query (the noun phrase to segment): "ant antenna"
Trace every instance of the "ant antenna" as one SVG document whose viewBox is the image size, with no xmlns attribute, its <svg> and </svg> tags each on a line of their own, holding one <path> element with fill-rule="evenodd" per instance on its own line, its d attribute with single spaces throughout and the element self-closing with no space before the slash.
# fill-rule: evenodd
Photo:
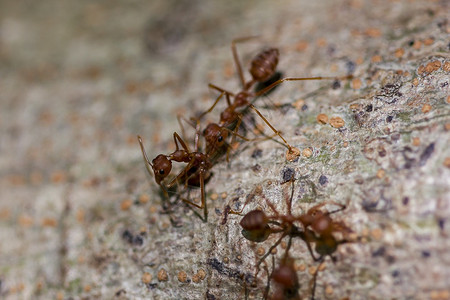
<svg viewBox="0 0 450 300">
<path fill-rule="evenodd" d="M 140 145 L 141 151 L 142 152 L 146 167 L 147 170 L 150 175 L 152 176 L 152 172 L 153 166 L 150 161 L 148 157 L 144 147 L 143 144 L 142 137 L 141 139 L 140 135 L 137 135 L 138 141 Z M 152 169 L 149 168 L 151 167 Z"/>
</svg>

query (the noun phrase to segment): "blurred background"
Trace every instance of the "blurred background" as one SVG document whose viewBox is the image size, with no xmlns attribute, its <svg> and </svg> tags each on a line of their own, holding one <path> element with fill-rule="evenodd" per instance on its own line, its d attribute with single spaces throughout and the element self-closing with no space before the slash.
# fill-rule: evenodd
<svg viewBox="0 0 450 300">
<path fill-rule="evenodd" d="M 351 0 L 329 1 L 141 1 L 58 1 L 13 1 L 1 0 L 0 10 L 0 299 L 139 299 L 241 299 L 246 285 L 240 280 L 229 276 L 231 271 L 220 272 L 207 263 L 213 257 L 230 258 L 222 239 L 226 237 L 229 245 L 241 235 L 234 219 L 230 228 L 219 226 L 223 207 L 230 197 L 210 203 L 211 221 L 205 225 L 188 209 L 180 206 L 177 216 L 183 220 L 181 228 L 174 228 L 168 215 L 161 213 L 161 196 L 152 178 L 146 175 L 136 135 L 141 134 L 150 157 L 173 150 L 172 133 L 179 130 L 176 115 L 191 116 L 208 108 L 217 95 L 206 86 L 210 81 L 235 92 L 239 86 L 230 49 L 231 41 L 238 37 L 259 35 L 259 39 L 237 46 L 246 71 L 250 59 L 263 48 L 274 47 L 281 49 L 280 69 L 284 76 L 334 76 L 352 74 L 358 79 L 337 87 L 325 82 L 286 83 L 269 97 L 272 102 L 300 104 L 300 113 L 293 112 L 286 117 L 280 117 L 279 112 L 265 111 L 296 145 L 308 146 L 314 138 L 317 114 L 327 109 L 331 112 L 348 111 L 348 104 L 359 99 L 369 100 L 391 77 L 378 72 L 408 71 L 402 82 L 413 82 L 419 65 L 426 65 L 428 58 L 437 55 L 442 66 L 428 90 L 427 102 L 443 104 L 443 94 L 448 93 L 448 30 L 448 1 L 375 1 Z M 372 163 L 356 164 L 350 173 L 365 179 L 374 177 L 380 167 L 387 169 L 391 182 L 378 182 L 375 198 L 380 199 L 380 188 L 397 207 L 405 200 L 419 205 L 392 211 L 388 225 L 356 206 L 352 222 L 379 244 L 348 250 L 347 257 L 355 257 L 356 262 L 347 261 L 320 283 L 319 295 L 325 295 L 326 286 L 334 287 L 328 298 L 375 299 L 450 299 L 448 289 L 449 257 L 439 255 L 449 244 L 444 225 L 449 211 L 449 189 L 444 177 L 437 181 L 437 172 L 448 172 L 444 160 L 449 154 L 443 145 L 448 139 L 436 143 L 436 167 L 416 172 L 431 186 L 412 193 L 416 187 L 405 183 L 410 174 L 389 173 L 389 166 Z M 241 187 L 248 192 L 256 182 L 267 178 L 243 172 L 248 169 L 244 157 L 235 159 L 231 167 L 219 166 L 207 191 L 220 194 Z M 410 253 L 402 247 L 401 255 L 396 254 L 395 242 L 418 235 L 427 248 L 419 251 L 416 271 L 397 271 L 408 266 Z M 259 164 L 268 169 L 267 176 L 278 176 L 283 163 L 283 147 L 269 143 Z M 436 120 L 441 131 L 434 133 L 438 142 L 448 118 L 448 104 Z M 390 227 L 410 229 L 390 235 L 386 240 L 376 235 Z M 361 143 L 356 151 L 360 154 L 367 139 L 345 136 L 350 142 Z M 252 257 L 242 263 L 243 274 L 252 273 Z M 333 186 L 354 183 L 356 178 L 349 174 L 348 181 L 334 181 Z M 414 194 L 430 198 L 431 203 L 414 202 Z M 186 272 L 189 280 L 185 283 L 177 277 L 178 272 Z M 352 264 L 360 268 L 340 278 Z M 162 268 L 170 274 L 167 282 L 159 272 Z M 411 219 L 422 229 L 411 232 Z M 303 289 L 307 291 L 309 277 L 305 275 Z M 206 278 L 198 280 L 198 273 L 206 272 Z M 317 170 L 327 169 L 327 163 L 321 163 Z M 298 126 L 305 123 L 303 138 Z M 352 191 L 347 185 L 347 196 L 363 188 Z M 238 268 L 236 260 L 227 270 Z M 309 170 L 302 161 L 297 167 Z M 414 98 L 424 99 L 418 90 Z"/>
</svg>

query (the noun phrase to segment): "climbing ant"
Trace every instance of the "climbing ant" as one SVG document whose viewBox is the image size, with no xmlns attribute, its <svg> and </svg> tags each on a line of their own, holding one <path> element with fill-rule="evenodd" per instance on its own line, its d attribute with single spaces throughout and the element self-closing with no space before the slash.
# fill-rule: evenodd
<svg viewBox="0 0 450 300">
<path fill-rule="evenodd" d="M 243 90 L 235 94 L 210 83 L 209 87 L 219 91 L 221 94 L 215 101 L 211 107 L 200 115 L 199 119 L 206 114 L 211 112 L 225 93 L 228 106 L 220 115 L 220 122 L 211 126 L 218 128 L 228 127 L 237 123 L 235 133 L 240 125 L 242 114 L 237 112 L 236 109 L 241 108 L 249 108 L 256 112 L 261 119 L 269 126 L 274 133 L 280 137 L 288 149 L 287 156 L 289 161 L 295 159 L 300 153 L 298 149 L 290 145 L 283 137 L 280 132 L 273 127 L 270 123 L 249 100 L 259 97 L 268 92 L 284 81 L 318 80 L 333 79 L 351 79 L 352 75 L 341 77 L 311 77 L 299 78 L 295 77 L 289 78 L 284 78 L 277 80 L 268 86 L 256 92 L 249 92 L 250 88 L 256 83 L 261 83 L 266 81 L 274 75 L 279 59 L 279 51 L 276 47 L 265 50 L 257 55 L 251 62 L 251 66 L 249 70 L 252 77 L 250 81 L 246 82 L 244 76 L 236 48 L 236 44 L 242 42 L 255 38 L 255 36 L 234 39 L 231 46 L 234 60 L 238 74 Z M 218 129 L 213 132 L 205 131 L 205 138 L 210 144 L 215 142 L 214 138 L 218 138 L 217 133 Z M 229 97 L 235 97 L 232 103 Z"/>
<path fill-rule="evenodd" d="M 167 189 L 171 188 L 177 183 L 184 181 L 186 187 L 187 185 L 200 187 L 201 197 L 201 206 L 185 198 L 181 197 L 182 201 L 203 210 L 203 221 L 206 222 L 208 216 L 205 194 L 205 182 L 210 176 L 209 170 L 212 168 L 212 164 L 209 159 L 208 155 L 198 151 L 198 132 L 197 130 L 195 140 L 195 151 L 192 152 L 182 138 L 175 131 L 173 135 L 176 150 L 168 155 L 160 154 L 150 162 L 144 147 L 142 139 L 139 135 L 137 136 L 146 167 L 147 171 L 150 175 L 154 174 L 156 183 L 161 187 L 166 197 L 168 197 Z M 187 164 L 181 172 L 167 184 L 163 184 L 163 180 L 171 173 L 172 167 L 172 161 L 187 163 Z M 182 148 L 181 150 L 179 144 L 180 144 Z"/>
<path fill-rule="evenodd" d="M 286 214 L 282 214 L 275 208 L 274 204 L 265 197 L 260 186 L 255 189 L 254 194 L 263 198 L 272 211 L 274 215 L 267 215 L 264 211 L 256 209 L 245 214 L 240 223 L 244 237 L 255 242 L 261 242 L 268 238 L 272 233 L 281 233 L 281 235 L 263 256 L 259 260 L 256 265 L 256 277 L 259 271 L 259 266 L 282 241 L 287 236 L 289 240 L 286 252 L 287 253 L 291 245 L 291 239 L 298 237 L 305 242 L 313 260 L 322 264 L 326 256 L 330 256 L 335 263 L 336 259 L 331 255 L 336 251 L 339 244 L 346 243 L 347 239 L 339 240 L 333 234 L 338 232 L 345 233 L 352 231 L 346 225 L 341 222 L 332 220 L 330 215 L 345 209 L 346 205 L 342 205 L 334 202 L 326 202 L 315 205 L 305 213 L 295 216 L 292 212 L 292 202 L 294 191 L 294 182 L 295 178 L 291 178 L 292 188 L 290 197 L 285 197 L 287 212 Z M 330 212 L 320 209 L 327 204 L 333 204 L 341 207 L 338 209 Z M 240 212 L 230 211 L 227 213 L 240 214 L 249 201 L 246 202 Z M 311 243 L 315 243 L 315 252 L 319 254 L 317 258 L 311 247 Z M 247 198 L 251 201 L 255 196 Z M 317 275 L 315 273 L 314 278 L 314 282 Z M 315 290 L 315 282 L 312 289 Z"/>
</svg>

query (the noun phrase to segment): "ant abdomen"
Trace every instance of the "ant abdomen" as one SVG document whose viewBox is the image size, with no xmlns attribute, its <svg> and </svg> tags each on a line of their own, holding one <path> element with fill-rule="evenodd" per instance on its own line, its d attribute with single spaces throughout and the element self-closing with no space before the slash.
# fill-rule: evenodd
<svg viewBox="0 0 450 300">
<path fill-rule="evenodd" d="M 241 221 L 240 224 L 243 229 L 249 231 L 261 230 L 265 230 L 268 224 L 268 219 L 266 215 L 263 211 L 259 210 L 253 210 L 246 214 Z"/>
<path fill-rule="evenodd" d="M 339 244 L 337 240 L 331 235 L 327 236 L 324 236 L 319 239 L 318 239 L 314 242 L 316 243 L 315 248 L 316 252 L 323 257 L 329 255 L 331 258 L 331 254 L 332 254 L 336 251 Z"/>
<path fill-rule="evenodd" d="M 275 47 L 270 49 L 266 50 L 261 53 L 254 58 L 251 63 L 251 67 L 249 71 L 251 74 L 254 81 L 262 82 L 268 80 L 274 73 L 278 63 L 279 55 L 279 51 Z"/>
<path fill-rule="evenodd" d="M 266 240 L 271 233 L 271 229 L 268 224 L 269 220 L 265 213 L 260 210 L 253 210 L 246 214 L 241 221 L 240 224 L 243 229 L 242 232 L 243 236 L 247 239 L 254 242 L 262 242 Z"/>
</svg>

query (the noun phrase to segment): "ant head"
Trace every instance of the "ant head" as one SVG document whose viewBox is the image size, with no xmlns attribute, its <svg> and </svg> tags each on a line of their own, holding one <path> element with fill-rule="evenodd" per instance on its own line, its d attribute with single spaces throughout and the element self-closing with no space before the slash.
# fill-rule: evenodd
<svg viewBox="0 0 450 300">
<path fill-rule="evenodd" d="M 225 142 L 226 138 L 228 137 L 228 133 L 227 129 L 222 127 L 217 124 L 213 123 L 211 123 L 204 129 L 203 134 L 207 142 L 217 148 L 218 148 L 222 147 Z"/>
<path fill-rule="evenodd" d="M 156 158 L 152 160 L 152 166 L 157 184 L 160 184 L 161 181 L 170 174 L 172 167 L 172 163 L 168 158 L 166 155 L 161 154 L 156 157 Z"/>
</svg>

